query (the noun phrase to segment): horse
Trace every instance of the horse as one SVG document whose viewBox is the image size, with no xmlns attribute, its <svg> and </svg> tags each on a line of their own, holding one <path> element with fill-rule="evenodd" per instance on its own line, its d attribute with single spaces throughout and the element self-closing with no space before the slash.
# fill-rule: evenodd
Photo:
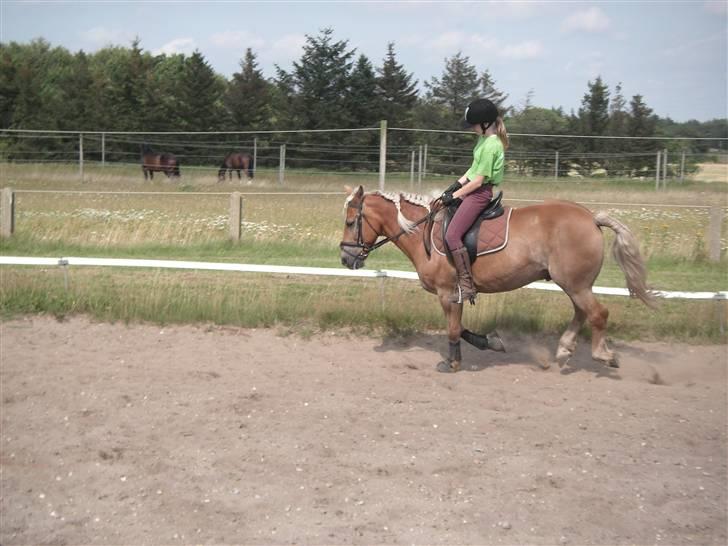
<svg viewBox="0 0 728 546">
<path fill-rule="evenodd" d="M 561 365 L 567 363 L 576 348 L 578 331 L 587 319 L 592 329 L 592 358 L 611 367 L 619 367 L 617 355 L 606 344 L 607 308 L 596 300 L 592 288 L 603 264 L 604 242 L 601 228 L 609 228 L 617 234 L 611 250 L 625 276 L 630 295 L 637 298 L 650 307 L 654 306 L 654 296 L 647 288 L 645 267 L 636 239 L 627 226 L 603 212 L 594 213 L 577 203 L 563 200 L 548 200 L 541 204 L 511 209 L 508 244 L 500 251 L 477 257 L 472 265 L 473 280 L 478 292 L 491 293 L 510 291 L 539 280 L 553 280 L 571 299 L 575 315 L 557 344 L 556 359 Z M 437 295 L 448 323 L 449 357 L 437 364 L 437 371 L 445 373 L 458 371 L 462 363 L 460 337 L 480 349 L 506 350 L 496 331 L 483 336 L 462 328 L 463 303 L 450 303 L 449 297 L 456 286 L 456 272 L 445 256 L 426 247 L 426 228 L 420 227 L 426 220 L 430 226 L 433 218 L 438 219 L 446 212 L 438 201 L 421 195 L 378 192 L 366 193 L 360 185 L 357 189 L 346 188 L 348 195 L 344 204 L 345 224 L 341 244 L 341 263 L 350 269 L 357 269 L 363 266 L 370 252 L 391 241 L 407 256 L 414 266 L 422 286 L 427 292 Z"/>
<path fill-rule="evenodd" d="M 249 153 L 233 152 L 226 156 L 218 172 L 218 181 L 224 181 L 226 173 L 228 170 L 230 179 L 232 179 L 232 171 L 236 169 L 239 180 L 241 179 L 241 170 L 246 170 L 249 181 L 253 179 L 254 175 L 252 158 Z"/>
<path fill-rule="evenodd" d="M 148 144 L 142 144 L 142 168 L 145 180 L 149 179 L 153 179 L 153 173 L 156 171 L 163 172 L 168 178 L 173 177 L 180 177 L 179 162 L 173 154 L 169 153 L 154 153 Z"/>
</svg>

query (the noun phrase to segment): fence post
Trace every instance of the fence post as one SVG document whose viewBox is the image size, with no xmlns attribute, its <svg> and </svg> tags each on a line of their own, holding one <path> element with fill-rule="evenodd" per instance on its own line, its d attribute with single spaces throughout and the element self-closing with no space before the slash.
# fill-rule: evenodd
<svg viewBox="0 0 728 546">
<path fill-rule="evenodd" d="M 379 169 L 379 190 L 384 192 L 386 169 L 387 143 L 387 120 L 380 120 L 380 146 Z"/>
<path fill-rule="evenodd" d="M 667 170 L 668 150 L 664 148 L 663 153 L 663 167 L 662 171 L 663 183 L 663 188 L 666 188 L 667 178 Z"/>
<path fill-rule="evenodd" d="M 655 186 L 655 190 L 659 190 L 660 178 L 661 156 L 661 151 L 658 151 L 656 157 L 656 165 Z"/>
<path fill-rule="evenodd" d="M 14 232 L 15 223 L 14 221 L 15 205 L 14 192 L 11 188 L 7 187 L 2 189 L 0 196 L 0 237 L 10 237 Z"/>
<path fill-rule="evenodd" d="M 279 184 L 284 184 L 285 161 L 286 149 L 286 145 L 283 143 L 280 147 L 279 170 L 278 180 Z"/>
<path fill-rule="evenodd" d="M 254 137 L 253 142 L 253 168 L 252 168 L 254 175 L 257 174 L 257 137 Z"/>
<path fill-rule="evenodd" d="M 684 182 L 685 161 L 686 154 L 684 150 L 683 149 L 681 156 L 680 178 L 680 182 Z"/>
<path fill-rule="evenodd" d="M 241 235 L 242 207 L 243 202 L 242 199 L 242 194 L 239 192 L 233 192 L 230 197 L 230 205 L 229 228 L 230 237 L 232 241 L 236 242 L 240 241 Z"/>
<path fill-rule="evenodd" d="M 105 167 L 105 133 L 102 132 L 101 137 L 101 164 L 102 168 Z"/>
<path fill-rule="evenodd" d="M 422 145 L 419 146 L 418 159 L 418 192 L 421 192 L 422 174 L 422 168 L 423 150 Z"/>
<path fill-rule="evenodd" d="M 709 247 L 709 257 L 712 262 L 720 262 L 721 248 L 721 229 L 724 213 L 723 208 L 719 206 L 714 206 L 710 208 L 709 239 L 708 243 Z"/>
<path fill-rule="evenodd" d="M 84 175 L 84 163 L 83 140 L 83 133 L 79 133 L 79 173 L 81 181 L 83 181 Z"/>
<path fill-rule="evenodd" d="M 411 156 L 410 177 L 410 191 L 412 192 L 414 188 L 414 179 L 415 157 L 415 151 L 413 148 L 411 151 Z"/>
<path fill-rule="evenodd" d="M 559 167 L 559 152 L 557 149 L 555 152 L 555 164 L 554 175 L 554 179 L 558 179 Z"/>
<path fill-rule="evenodd" d="M 426 178 L 427 166 L 428 148 L 428 144 L 426 143 L 424 144 L 423 159 L 423 169 L 422 167 L 423 174 L 423 178 Z"/>
</svg>

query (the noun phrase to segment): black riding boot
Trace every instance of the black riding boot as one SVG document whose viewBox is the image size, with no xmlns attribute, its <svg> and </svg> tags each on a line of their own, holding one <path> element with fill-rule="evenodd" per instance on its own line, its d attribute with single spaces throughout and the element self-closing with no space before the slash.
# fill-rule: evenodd
<svg viewBox="0 0 728 546">
<path fill-rule="evenodd" d="M 453 293 L 448 300 L 452 303 L 462 303 L 466 300 L 469 300 L 471 304 L 474 304 L 477 293 L 473 280 L 471 266 L 467 248 L 463 247 L 451 252 L 458 277 L 457 284 Z"/>
</svg>

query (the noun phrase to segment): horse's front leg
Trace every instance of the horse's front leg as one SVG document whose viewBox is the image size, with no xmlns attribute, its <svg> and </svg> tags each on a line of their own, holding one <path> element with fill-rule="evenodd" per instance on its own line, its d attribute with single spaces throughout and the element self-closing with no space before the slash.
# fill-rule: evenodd
<svg viewBox="0 0 728 546">
<path fill-rule="evenodd" d="M 461 352 L 460 339 L 462 331 L 462 321 L 463 305 L 449 302 L 449 293 L 446 291 L 438 295 L 440 302 L 448 322 L 448 330 L 449 352 L 447 359 L 437 364 L 437 371 L 444 373 L 450 373 L 457 372 L 460 368 L 462 359 Z"/>
</svg>

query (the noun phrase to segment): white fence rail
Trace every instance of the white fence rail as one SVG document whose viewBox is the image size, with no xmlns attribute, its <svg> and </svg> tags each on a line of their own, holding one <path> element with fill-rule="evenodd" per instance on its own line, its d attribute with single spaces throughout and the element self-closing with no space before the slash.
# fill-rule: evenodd
<svg viewBox="0 0 728 546">
<path fill-rule="evenodd" d="M 180 261 L 168 260 L 117 259 L 74 257 L 53 258 L 49 257 L 24 257 L 0 256 L 0 265 L 57 266 L 128 267 L 178 269 L 216 271 L 231 271 L 238 272 L 347 277 L 370 278 L 392 278 L 410 280 L 420 280 L 416 272 L 392 270 L 353 270 L 329 268 L 226 263 Z M 656 291 L 654 295 L 666 299 L 709 300 L 728 300 L 728 290 L 722 291 L 689 292 L 679 291 Z M 613 287 L 593 287 L 593 293 L 614 296 L 629 296 L 628 289 Z M 563 291 L 556 284 L 548 282 L 535 282 L 525 286 L 525 288 L 550 291 Z"/>
</svg>

